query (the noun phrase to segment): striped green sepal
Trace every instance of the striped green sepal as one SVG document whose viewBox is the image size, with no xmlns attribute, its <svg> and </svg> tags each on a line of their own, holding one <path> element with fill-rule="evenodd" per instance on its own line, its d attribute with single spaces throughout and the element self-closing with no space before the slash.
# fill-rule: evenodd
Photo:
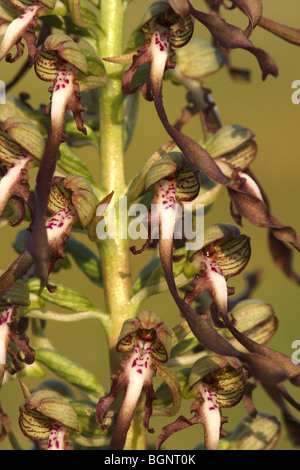
<svg viewBox="0 0 300 470">
<path fill-rule="evenodd" d="M 235 276 L 244 270 L 249 261 L 251 254 L 251 249 L 249 237 L 242 235 L 237 238 L 226 238 L 215 245 L 214 248 L 216 251 L 216 260 L 225 278 L 229 278 Z"/>
<path fill-rule="evenodd" d="M 19 425 L 22 432 L 26 437 L 35 441 L 47 440 L 50 434 L 53 425 L 53 421 L 39 412 L 35 410 L 27 410 L 24 404 L 20 409 Z"/>
<path fill-rule="evenodd" d="M 47 417 L 61 424 L 66 427 L 78 432 L 79 424 L 76 412 L 72 406 L 72 405 L 59 398 L 50 396 L 41 400 L 35 405 L 35 409 Z M 29 406 L 28 403 L 30 399 L 27 402 L 27 407 Z"/>
<path fill-rule="evenodd" d="M 154 187 L 158 182 L 164 179 L 173 177 L 173 176 L 177 170 L 183 167 L 184 159 L 182 153 L 178 152 L 172 152 L 165 155 L 154 163 L 151 166 L 147 174 L 145 184 L 146 191 L 148 191 Z"/>
<path fill-rule="evenodd" d="M 54 183 L 51 189 L 48 205 L 48 210 L 53 214 L 55 214 L 66 207 L 71 203 L 71 196 L 69 192 L 64 189 L 63 185 L 60 181 L 56 181 L 58 182 Z"/>
<path fill-rule="evenodd" d="M 136 318 L 129 319 L 124 322 L 119 338 L 117 346 L 117 350 L 123 353 L 131 351 L 134 347 L 135 343 L 135 337 L 141 335 L 144 337 L 152 338 L 154 342 L 151 355 L 160 362 L 167 362 L 170 355 L 172 344 L 172 332 L 164 324 L 160 316 L 151 311 L 143 311 L 138 314 Z"/>
<path fill-rule="evenodd" d="M 65 34 L 61 33 L 56 33 L 48 36 L 43 45 L 43 50 L 48 52 L 51 51 L 56 51 L 60 58 L 74 67 L 85 75 L 89 74 L 88 73 L 88 66 L 86 58 L 80 46 L 69 36 Z"/>
<path fill-rule="evenodd" d="M 219 406 L 225 408 L 229 408 L 235 406 L 243 397 L 245 390 L 245 380 L 241 363 L 237 359 L 220 356 L 214 354 L 210 354 L 201 358 L 193 365 L 188 382 L 188 389 L 192 389 L 197 390 L 197 384 L 201 382 L 208 385 L 209 388 L 213 388 L 216 392 Z"/>
<path fill-rule="evenodd" d="M 256 142 L 254 140 L 250 140 L 244 144 L 236 150 L 228 153 L 224 155 L 225 159 L 229 162 L 232 167 L 239 168 L 243 171 L 249 167 L 254 160 L 257 154 L 257 150 L 258 150 Z"/>
<path fill-rule="evenodd" d="M 242 126 L 236 125 L 228 125 L 223 127 L 214 134 L 210 139 L 205 142 L 204 146 L 212 158 L 217 158 L 225 155 L 236 150 L 255 137 L 252 132 L 252 131 Z"/>
<path fill-rule="evenodd" d="M 233 316 L 236 322 L 236 328 L 242 333 L 254 341 L 259 344 L 265 344 L 272 338 L 278 327 L 278 320 L 275 315 L 273 308 L 268 304 L 260 300 L 248 299 L 237 304 L 230 312 Z M 229 341 L 236 343 L 236 347 L 240 350 L 241 346 L 234 339 L 231 333 L 226 329 L 222 329 L 222 335 Z"/>
<path fill-rule="evenodd" d="M 199 180 L 196 176 L 194 169 L 192 167 L 188 167 L 177 171 L 175 174 L 175 192 L 177 200 L 184 202 L 189 202 L 194 200 L 199 194 L 200 186 Z"/>
<path fill-rule="evenodd" d="M 186 16 L 183 20 L 178 14 L 177 19 L 175 24 L 171 26 L 169 31 L 170 33 L 169 39 L 172 47 L 175 48 L 180 48 L 184 46 L 189 42 L 192 37 L 194 29 L 193 21 L 190 15 Z"/>
<path fill-rule="evenodd" d="M 142 21 L 141 31 L 145 34 L 152 33 L 155 27 L 159 27 L 168 28 L 169 32 L 169 39 L 172 47 L 177 48 L 183 47 L 185 45 L 190 41 L 194 30 L 193 21 L 190 14 L 183 18 L 170 8 L 170 6 L 167 2 L 161 1 L 155 1 L 149 8 Z"/>
<path fill-rule="evenodd" d="M 36 3 L 35 0 L 9 0 L 10 4 L 19 10 L 24 11 L 35 3 Z M 52 9 L 55 7 L 56 1 L 57 0 L 39 0 L 39 3 L 50 9 Z"/>
<path fill-rule="evenodd" d="M 35 65 L 35 71 L 37 75 L 41 80 L 55 82 L 58 72 L 58 67 L 59 69 L 57 58 L 57 54 L 53 51 L 48 51 L 42 50 L 38 56 Z"/>
<path fill-rule="evenodd" d="M 44 153 L 45 147 L 45 141 L 42 135 L 38 129 L 33 122 L 29 119 L 19 116 L 15 117 L 12 117 L 6 120 L 2 127 L 5 132 L 21 147 L 25 150 L 28 155 L 31 155 L 40 161 Z"/>
<path fill-rule="evenodd" d="M 245 381 L 244 374 L 242 368 L 236 369 L 229 367 L 219 370 L 216 374 L 217 385 L 216 389 L 217 395 L 217 400 L 220 407 L 225 408 L 230 408 L 234 406 L 240 402 L 245 392 Z"/>
</svg>

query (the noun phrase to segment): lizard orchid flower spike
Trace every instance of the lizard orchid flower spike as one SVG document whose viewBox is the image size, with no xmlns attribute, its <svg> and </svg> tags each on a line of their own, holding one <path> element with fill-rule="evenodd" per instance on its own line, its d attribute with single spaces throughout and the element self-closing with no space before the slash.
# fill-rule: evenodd
<svg viewBox="0 0 300 470">
<path fill-rule="evenodd" d="M 79 430 L 79 421 L 75 410 L 71 404 L 63 399 L 61 395 L 54 391 L 46 389 L 41 389 L 31 393 L 23 382 L 20 382 L 25 400 L 25 404 L 20 407 L 20 411 L 19 424 L 22 432 L 25 436 L 34 441 L 43 441 L 42 450 L 52 450 L 56 451 L 63 450 L 73 450 L 69 437 L 70 433 L 75 432 Z"/>
<path fill-rule="evenodd" d="M 23 54 L 24 47 L 21 41 L 24 37 L 28 47 L 29 63 L 33 64 L 36 52 L 36 38 L 34 30 L 37 24 L 37 18 L 42 14 L 54 8 L 57 0 L 43 0 L 39 1 L 23 0 L 9 0 L 12 6 L 21 11 L 21 15 L 10 23 L 6 31 L 0 47 L 0 61 L 5 57 L 8 62 L 14 62 L 22 56 Z M 10 52 L 15 44 L 17 51 L 14 57 L 11 56 Z"/>
<path fill-rule="evenodd" d="M 152 383 L 157 371 L 170 387 L 173 397 L 173 406 L 170 410 L 166 411 L 169 415 L 174 414 L 178 411 L 180 404 L 180 386 L 175 374 L 162 365 L 168 361 L 172 345 L 172 333 L 157 314 L 149 311 L 142 311 L 135 318 L 125 321 L 118 341 L 117 351 L 128 354 L 122 362 L 120 371 L 112 377 L 113 384 L 108 395 L 99 399 L 97 406 L 97 421 L 105 432 L 107 428 L 105 413 L 115 400 L 120 391 L 125 390 L 125 396 L 115 422 L 110 447 L 115 450 L 122 450 L 125 445 L 127 434 L 143 391 L 147 397 L 145 403 L 144 427 L 150 432 L 154 432 L 149 426 L 149 422 L 152 412 L 152 402 L 156 397 Z"/>
<path fill-rule="evenodd" d="M 19 211 L 19 218 L 11 225 L 17 225 L 24 219 L 25 213 L 25 204 L 29 202 L 30 194 L 28 180 L 29 179 L 28 170 L 32 167 L 38 164 L 42 157 L 44 151 L 45 145 L 44 139 L 34 124 L 28 119 L 21 117 L 12 117 L 5 121 L 0 132 L 0 155 L 1 167 L 4 173 L 0 181 L 0 216 L 1 218 L 9 200 L 10 200 L 16 205 Z"/>
<path fill-rule="evenodd" d="M 240 402 L 244 395 L 246 386 L 247 374 L 238 360 L 215 355 L 207 355 L 196 362 L 192 367 L 188 381 L 187 390 L 184 395 L 195 399 L 191 406 L 191 411 L 195 415 L 190 420 L 181 415 L 175 422 L 164 427 L 161 434 L 158 438 L 156 445 L 159 450 L 164 441 L 175 432 L 185 429 L 196 424 L 201 424 L 204 429 L 205 450 L 217 450 L 219 441 L 220 435 L 224 437 L 226 433 L 222 428 L 222 424 L 226 423 L 227 419 L 221 416 L 221 409 L 234 407 Z"/>
<path fill-rule="evenodd" d="M 17 281 L 14 285 L 2 298 L 0 302 L 0 386 L 2 385 L 4 374 L 6 370 L 11 374 L 21 369 L 20 365 L 20 361 L 31 365 L 35 359 L 35 352 L 29 345 L 29 340 L 19 323 L 17 318 L 19 310 L 23 307 L 28 306 L 30 303 L 28 291 L 22 281 Z M 12 365 L 8 367 L 7 359 L 9 354 L 12 360 Z"/>
<path fill-rule="evenodd" d="M 77 80 L 78 73 L 88 75 L 88 66 L 86 58 L 81 48 L 68 36 L 64 34 L 54 34 L 49 36 L 40 48 L 35 64 L 35 69 L 38 77 L 45 81 L 53 82 L 51 105 L 46 108 L 45 113 L 51 115 L 51 124 L 44 154 L 40 166 L 36 181 L 36 199 L 37 211 L 31 236 L 28 241 L 27 248 L 35 261 L 38 276 L 46 283 L 47 276 L 46 271 L 46 264 L 48 248 L 47 237 L 47 232 L 44 219 L 48 202 L 59 149 L 63 136 L 65 118 L 68 108 L 72 112 L 79 131 L 86 133 L 83 123 L 82 114 L 84 107 L 80 101 L 80 89 Z"/>
</svg>

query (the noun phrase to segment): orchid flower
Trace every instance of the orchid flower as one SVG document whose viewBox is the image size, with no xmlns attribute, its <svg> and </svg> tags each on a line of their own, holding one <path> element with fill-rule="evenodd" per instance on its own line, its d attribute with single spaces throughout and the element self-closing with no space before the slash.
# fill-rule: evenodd
<svg viewBox="0 0 300 470">
<path fill-rule="evenodd" d="M 224 437 L 226 433 L 222 428 L 222 424 L 226 423 L 227 419 L 222 417 L 221 412 L 221 408 L 230 408 L 235 406 L 242 400 L 246 387 L 247 373 L 238 361 L 215 355 L 207 355 L 196 362 L 192 367 L 188 381 L 186 397 L 192 397 L 196 400 L 191 404 L 191 411 L 195 415 L 190 420 L 181 415 L 175 422 L 164 427 L 161 434 L 158 438 L 156 444 L 157 449 L 159 450 L 163 442 L 175 432 L 185 429 L 196 424 L 201 424 L 204 429 L 204 441 L 206 450 L 217 450 L 219 441 L 220 435 Z"/>
<path fill-rule="evenodd" d="M 227 279 L 237 275 L 247 266 L 251 253 L 249 238 L 240 234 L 239 230 L 236 227 L 229 224 L 222 224 L 215 226 L 211 226 L 205 233 L 205 240 L 203 248 L 199 251 L 190 253 L 189 263 L 185 267 L 185 272 L 195 276 L 192 285 L 192 291 L 186 291 L 184 301 L 190 305 L 201 293 L 207 290 L 211 293 L 218 311 L 226 315 L 228 311 L 228 294 Z M 218 318 L 213 318 L 217 327 L 218 322 Z"/>
<path fill-rule="evenodd" d="M 150 433 L 155 431 L 149 427 L 149 422 L 152 412 L 152 403 L 156 397 L 152 383 L 157 371 L 170 387 L 173 397 L 173 407 L 167 412 L 170 416 L 178 411 L 180 404 L 180 385 L 175 375 L 162 365 L 168 361 L 172 344 L 172 333 L 157 314 L 149 311 L 143 311 L 138 314 L 136 318 L 125 321 L 118 342 L 117 351 L 128 354 L 122 362 L 119 372 L 112 377 L 112 386 L 108 395 L 99 399 L 97 406 L 97 421 L 105 432 L 107 429 L 107 420 L 104 414 L 115 400 L 120 391 L 125 390 L 125 395 L 114 425 L 110 447 L 114 450 L 122 450 L 125 445 L 127 434 L 143 391 L 146 396 L 145 407 L 144 426 Z"/>
<path fill-rule="evenodd" d="M 245 32 L 249 36 L 251 35 L 255 27 L 261 27 L 292 44 L 300 46 L 300 29 L 290 27 L 279 23 L 267 18 L 263 14 L 263 4 L 262 0 L 233 0 L 232 10 L 237 7 L 247 15 L 249 20 L 249 24 Z M 225 6 L 224 2 L 219 2 L 224 6 Z M 208 0 L 209 4 L 211 0 Z"/>
<path fill-rule="evenodd" d="M 145 192 L 154 191 L 154 196 L 151 203 L 151 208 L 147 222 L 148 226 L 149 238 L 141 250 L 137 250 L 135 246 L 130 249 L 134 254 L 138 254 L 145 250 L 152 242 L 156 229 L 160 239 L 165 240 L 165 243 L 173 243 L 173 238 L 178 223 L 182 221 L 183 215 L 181 208 L 184 202 L 191 202 L 197 197 L 200 188 L 199 175 L 185 160 L 183 156 L 180 152 L 172 152 L 165 155 L 151 166 L 148 172 L 145 183 Z"/>
<path fill-rule="evenodd" d="M 34 61 L 36 52 L 36 38 L 34 30 L 37 24 L 37 20 L 40 15 L 54 8 L 56 0 L 27 1 L 25 0 L 10 0 L 10 3 L 19 10 L 21 10 L 21 14 L 17 19 L 13 20 L 6 30 L 4 37 L 0 46 L 0 62 L 5 56 L 7 61 L 14 62 L 20 58 L 23 54 L 24 47 L 21 41 L 23 37 L 27 43 L 28 49 L 29 61 L 32 65 Z M 14 57 L 11 56 L 10 52 L 14 45 L 17 47 L 17 51 Z"/>
</svg>

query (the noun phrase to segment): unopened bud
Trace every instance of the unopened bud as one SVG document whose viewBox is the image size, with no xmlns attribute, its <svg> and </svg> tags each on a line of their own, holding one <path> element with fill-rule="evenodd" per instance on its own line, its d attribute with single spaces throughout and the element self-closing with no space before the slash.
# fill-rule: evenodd
<svg viewBox="0 0 300 470">
<path fill-rule="evenodd" d="M 258 414 L 256 418 L 248 417 L 241 421 L 235 431 L 231 433 L 225 438 L 220 440 L 219 446 L 219 450 L 272 450 L 278 442 L 280 436 L 281 426 L 277 418 L 266 414 Z"/>
<path fill-rule="evenodd" d="M 231 311 L 232 314 L 236 322 L 236 328 L 242 333 L 257 343 L 262 344 L 268 343 L 275 333 L 278 326 L 278 320 L 271 306 L 264 302 L 259 300 L 247 299 L 237 304 Z M 236 347 L 239 351 L 246 352 L 245 348 L 237 341 L 234 338 L 230 332 L 225 328 L 221 333 L 224 337 Z"/>
<path fill-rule="evenodd" d="M 199 39 L 192 39 L 184 48 L 180 49 L 176 53 L 175 60 L 177 64 L 174 74 L 178 74 L 190 79 L 199 80 L 220 70 L 224 64 L 224 61 L 221 52 L 206 41 Z"/>
</svg>

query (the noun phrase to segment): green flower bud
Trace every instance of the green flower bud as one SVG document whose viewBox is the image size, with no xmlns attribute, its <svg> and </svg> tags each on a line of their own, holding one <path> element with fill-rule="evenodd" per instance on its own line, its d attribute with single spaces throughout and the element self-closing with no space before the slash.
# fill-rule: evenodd
<svg viewBox="0 0 300 470">
<path fill-rule="evenodd" d="M 259 300 L 247 299 L 237 304 L 230 312 L 233 316 L 236 322 L 236 328 L 242 333 L 257 343 L 262 344 L 267 344 L 276 332 L 278 325 L 278 320 L 271 306 L 264 302 Z M 228 330 L 224 329 L 220 333 L 240 351 L 247 352 L 245 348 L 236 340 Z"/>
<path fill-rule="evenodd" d="M 174 71 L 170 71 L 169 73 L 172 78 L 180 82 L 186 78 L 199 81 L 205 77 L 214 73 L 221 69 L 224 64 L 224 60 L 221 52 L 205 40 L 197 39 L 193 39 L 183 48 L 178 50 L 174 58 L 177 65 Z"/>
<path fill-rule="evenodd" d="M 250 130 L 242 126 L 236 125 L 227 125 L 229 126 L 224 126 L 212 136 L 209 140 L 205 142 L 204 147 L 210 154 L 214 159 L 227 154 L 236 150 L 243 145 L 253 139 L 254 135 Z"/>
</svg>

